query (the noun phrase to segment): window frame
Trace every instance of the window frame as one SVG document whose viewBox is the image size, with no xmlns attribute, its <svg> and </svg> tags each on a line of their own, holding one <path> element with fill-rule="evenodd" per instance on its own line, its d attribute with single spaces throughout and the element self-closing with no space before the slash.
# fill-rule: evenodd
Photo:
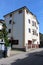
<svg viewBox="0 0 43 65">
<path fill-rule="evenodd" d="M 11 29 L 8 29 L 8 33 L 11 33 Z"/>
<path fill-rule="evenodd" d="M 31 19 L 28 19 L 29 25 L 31 23 L 30 20 Z"/>
<path fill-rule="evenodd" d="M 28 10 L 26 10 L 27 15 L 28 14 Z"/>
<path fill-rule="evenodd" d="M 10 17 L 12 17 L 12 14 L 10 14 Z"/>
<path fill-rule="evenodd" d="M 29 33 L 31 33 L 31 29 L 30 28 L 28 29 Z"/>
<path fill-rule="evenodd" d="M 22 10 L 17 11 L 19 12 L 20 15 L 22 12 Z"/>
<path fill-rule="evenodd" d="M 11 24 L 12 20 L 9 20 L 9 24 Z"/>
<path fill-rule="evenodd" d="M 34 21 L 32 21 L 32 26 L 34 26 Z"/>
</svg>

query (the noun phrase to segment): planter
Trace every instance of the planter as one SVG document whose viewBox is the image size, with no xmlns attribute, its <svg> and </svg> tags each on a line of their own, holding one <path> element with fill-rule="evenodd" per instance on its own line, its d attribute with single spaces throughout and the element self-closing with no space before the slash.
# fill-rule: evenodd
<svg viewBox="0 0 43 65">
<path fill-rule="evenodd" d="M 7 55 L 9 58 L 10 55 L 11 47 L 7 47 Z"/>
</svg>

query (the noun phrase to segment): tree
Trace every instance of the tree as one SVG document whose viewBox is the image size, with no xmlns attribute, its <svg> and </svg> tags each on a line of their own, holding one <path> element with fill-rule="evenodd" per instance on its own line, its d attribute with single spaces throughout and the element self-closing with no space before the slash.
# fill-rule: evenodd
<svg viewBox="0 0 43 65">
<path fill-rule="evenodd" d="M 5 29 L 7 28 L 5 23 L 2 23 L 2 27 L 3 27 L 0 33 L 0 38 L 3 38 L 4 40 L 6 48 L 8 46 L 9 46 L 8 34 L 7 30 Z"/>
<path fill-rule="evenodd" d="M 8 36 L 7 27 L 5 23 L 3 23 L 2 26 L 3 27 L 1 31 L 0 32 L 0 38 L 3 39 L 4 39 L 5 44 L 4 42 L 5 48 L 3 53 L 4 57 L 6 57 L 10 55 L 10 52 L 9 52 L 11 49 L 11 47 L 9 47 L 9 43 Z"/>
<path fill-rule="evenodd" d="M 3 23 L 3 29 L 2 30 L 3 36 L 5 43 L 6 46 L 9 46 L 8 34 L 7 30 L 5 29 L 7 28 L 5 23 Z"/>
<path fill-rule="evenodd" d="M 0 30 L 0 39 L 2 39 L 3 35 L 2 30 Z"/>
</svg>

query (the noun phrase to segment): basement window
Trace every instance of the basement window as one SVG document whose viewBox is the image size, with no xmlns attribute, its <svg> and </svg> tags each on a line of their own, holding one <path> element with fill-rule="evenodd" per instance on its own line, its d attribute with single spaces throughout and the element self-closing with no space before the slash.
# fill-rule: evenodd
<svg viewBox="0 0 43 65">
<path fill-rule="evenodd" d="M 19 40 L 9 40 L 10 43 L 12 43 L 12 45 L 18 45 L 19 44 Z"/>
<path fill-rule="evenodd" d="M 13 41 L 14 45 L 18 45 L 19 41 L 17 40 L 15 40 Z"/>
</svg>

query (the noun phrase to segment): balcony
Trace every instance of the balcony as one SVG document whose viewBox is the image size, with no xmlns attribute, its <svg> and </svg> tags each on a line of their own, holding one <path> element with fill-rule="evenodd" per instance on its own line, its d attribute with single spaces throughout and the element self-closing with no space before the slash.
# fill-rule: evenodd
<svg viewBox="0 0 43 65">
<path fill-rule="evenodd" d="M 37 36 L 36 35 L 32 35 L 32 39 L 36 40 L 37 38 Z"/>
</svg>

